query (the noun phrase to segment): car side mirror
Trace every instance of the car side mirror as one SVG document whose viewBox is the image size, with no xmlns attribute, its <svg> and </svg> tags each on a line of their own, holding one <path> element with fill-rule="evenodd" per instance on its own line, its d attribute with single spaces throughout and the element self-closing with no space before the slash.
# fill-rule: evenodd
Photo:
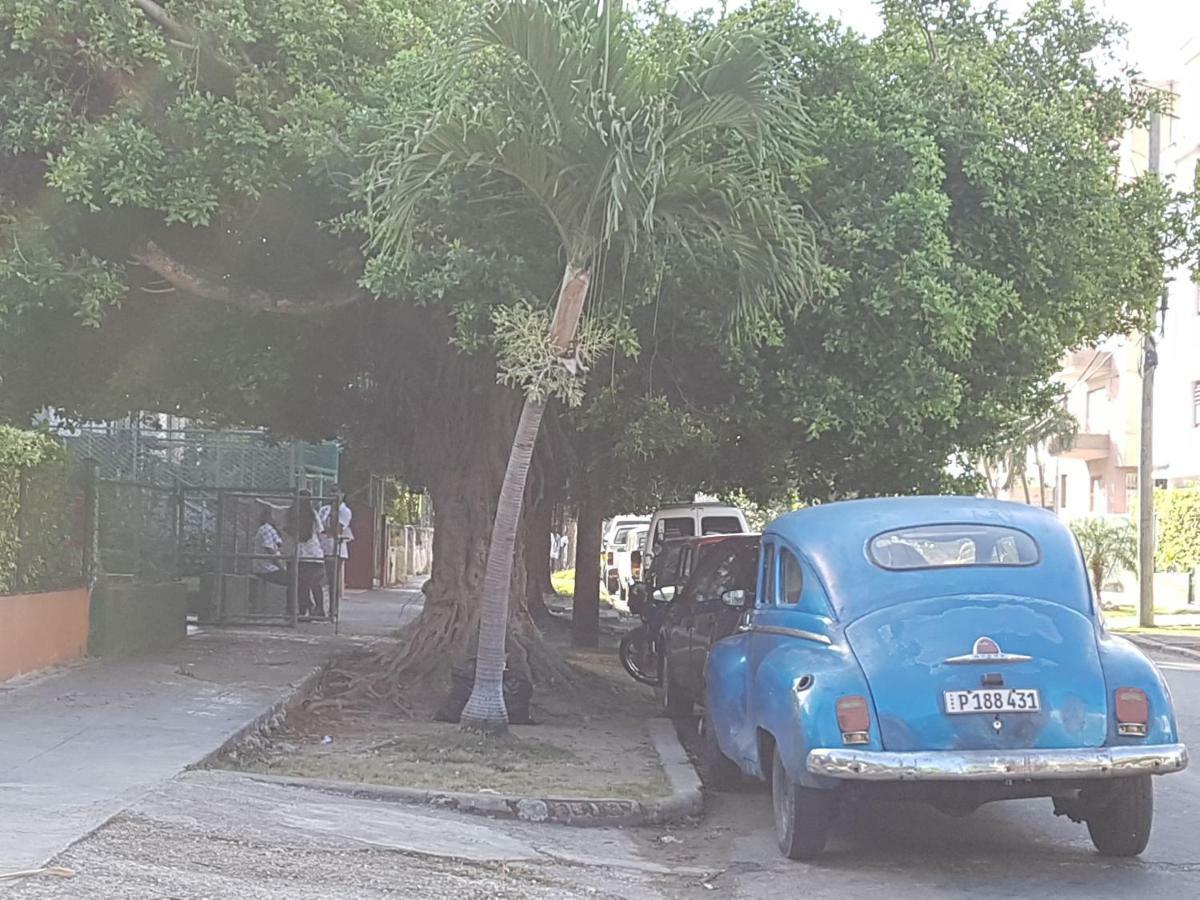
<svg viewBox="0 0 1200 900">
<path fill-rule="evenodd" d="M 722 603 L 728 607 L 740 609 L 744 608 L 747 597 L 747 592 L 743 589 L 732 589 L 725 591 L 722 595 Z"/>
</svg>

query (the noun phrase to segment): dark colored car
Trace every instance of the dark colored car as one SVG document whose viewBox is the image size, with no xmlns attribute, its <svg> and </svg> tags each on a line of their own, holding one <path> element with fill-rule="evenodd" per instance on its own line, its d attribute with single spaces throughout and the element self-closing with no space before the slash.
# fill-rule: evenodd
<svg viewBox="0 0 1200 900">
<path fill-rule="evenodd" d="M 690 715 L 695 703 L 704 697 L 703 673 L 710 648 L 716 641 L 733 633 L 746 611 L 753 605 L 758 571 L 760 535 L 730 534 L 666 542 L 680 545 L 679 569 L 686 573 L 675 592 L 665 617 L 662 640 L 660 685 L 662 703 L 670 716 Z M 655 565 L 669 552 L 664 549 Z"/>
</svg>

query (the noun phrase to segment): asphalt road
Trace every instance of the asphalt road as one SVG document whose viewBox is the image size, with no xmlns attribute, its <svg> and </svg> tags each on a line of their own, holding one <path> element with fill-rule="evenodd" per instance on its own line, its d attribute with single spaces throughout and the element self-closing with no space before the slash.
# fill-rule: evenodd
<svg viewBox="0 0 1200 900">
<path fill-rule="evenodd" d="M 918 804 L 878 804 L 849 809 L 840 818 L 826 854 L 816 864 L 791 863 L 776 853 L 768 793 L 761 789 L 716 796 L 700 828 L 672 832 L 676 841 L 647 840 L 662 862 L 711 867 L 719 873 L 705 884 L 665 887 L 668 897 L 712 896 L 757 898 L 846 896 L 855 890 L 889 898 L 962 896 L 1005 897 L 1200 897 L 1200 748 L 1193 744 L 1193 765 L 1185 772 L 1156 779 L 1154 831 L 1146 852 L 1137 860 L 1109 860 L 1095 854 L 1084 826 L 1053 816 L 1050 799 L 993 803 L 963 818 L 953 818 Z M 1200 663 L 1164 657 L 1158 661 L 1170 682 L 1185 743 L 1200 740 Z"/>
</svg>

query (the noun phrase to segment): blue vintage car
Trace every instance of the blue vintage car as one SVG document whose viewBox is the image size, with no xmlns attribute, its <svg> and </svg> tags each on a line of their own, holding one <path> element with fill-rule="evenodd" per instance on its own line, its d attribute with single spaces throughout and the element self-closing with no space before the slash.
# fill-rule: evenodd
<svg viewBox="0 0 1200 900">
<path fill-rule="evenodd" d="M 710 785 L 720 788 L 744 774 L 771 781 L 779 848 L 794 860 L 819 854 L 841 800 L 883 798 L 922 800 L 952 814 L 966 814 L 989 800 L 1053 797 L 1054 812 L 1086 824 L 1095 847 L 1104 855 L 1136 856 L 1148 843 L 1153 807 L 1151 776 L 1179 771 L 1187 765 L 1166 683 L 1156 668 L 1133 644 L 1106 631 L 1074 536 L 1053 514 L 1025 505 L 965 497 L 907 497 L 834 503 L 790 513 L 776 520 L 763 534 L 755 601 L 734 634 L 714 644 L 705 666 L 705 710 L 701 725 L 701 769 Z M 745 602 L 744 591 L 729 591 L 729 606 Z"/>
</svg>

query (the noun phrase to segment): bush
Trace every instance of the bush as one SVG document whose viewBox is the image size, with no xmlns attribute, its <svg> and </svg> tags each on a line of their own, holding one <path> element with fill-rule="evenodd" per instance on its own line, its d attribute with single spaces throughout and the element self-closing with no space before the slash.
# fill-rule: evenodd
<svg viewBox="0 0 1200 900">
<path fill-rule="evenodd" d="M 50 436 L 0 425 L 0 593 L 55 589 L 79 583 L 82 577 L 82 543 L 78 533 L 82 518 L 81 495 L 73 483 L 65 451 Z"/>
<path fill-rule="evenodd" d="M 1200 488 L 1161 490 L 1156 492 L 1155 507 L 1158 526 L 1156 554 L 1156 568 L 1161 571 L 1186 572 L 1200 567 Z"/>
</svg>

